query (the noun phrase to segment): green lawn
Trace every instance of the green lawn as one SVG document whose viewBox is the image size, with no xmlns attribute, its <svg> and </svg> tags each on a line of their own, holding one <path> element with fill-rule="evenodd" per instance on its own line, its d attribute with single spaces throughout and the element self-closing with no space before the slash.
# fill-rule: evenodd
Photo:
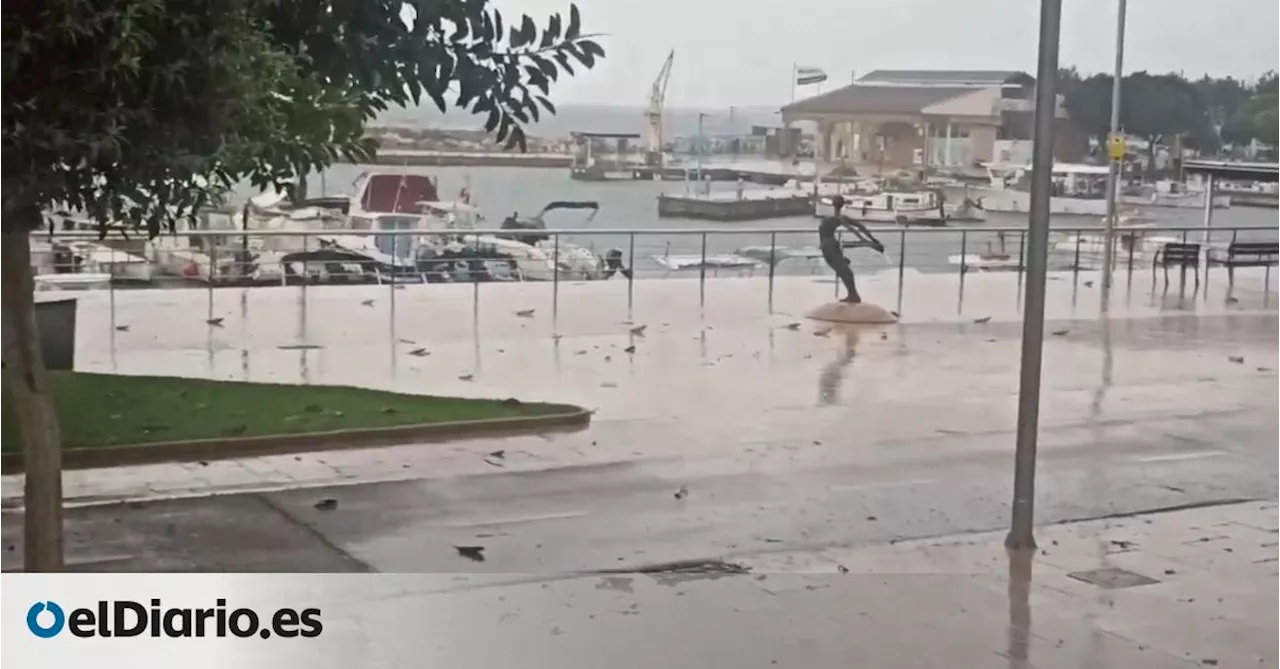
<svg viewBox="0 0 1280 669">
<path fill-rule="evenodd" d="M 65 449 L 222 437 L 254 436 L 451 421 L 543 415 L 556 409 L 554 405 L 522 403 L 511 400 L 483 400 L 399 394 L 347 387 L 282 385 L 164 377 L 125 376 L 53 371 L 52 378 Z M 1 407 L 2 452 L 20 451 L 18 424 L 6 389 Z"/>
</svg>

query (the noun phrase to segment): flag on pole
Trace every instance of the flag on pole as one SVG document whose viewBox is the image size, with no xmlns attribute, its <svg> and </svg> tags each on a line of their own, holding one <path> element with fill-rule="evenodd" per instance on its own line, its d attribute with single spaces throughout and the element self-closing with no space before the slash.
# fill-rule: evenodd
<svg viewBox="0 0 1280 669">
<path fill-rule="evenodd" d="M 796 85 L 808 85 L 821 83 L 828 79 L 828 75 L 821 68 L 815 67 L 798 66 L 795 70 L 796 74 Z"/>
</svg>

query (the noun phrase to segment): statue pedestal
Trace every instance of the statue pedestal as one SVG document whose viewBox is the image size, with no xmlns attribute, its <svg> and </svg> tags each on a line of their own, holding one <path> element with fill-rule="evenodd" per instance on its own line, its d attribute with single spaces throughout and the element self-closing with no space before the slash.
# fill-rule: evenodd
<svg viewBox="0 0 1280 669">
<path fill-rule="evenodd" d="M 855 304 L 836 301 L 822 305 L 805 314 L 808 319 L 837 323 L 868 324 L 891 324 L 897 322 L 897 318 L 891 312 L 875 305 L 864 303 Z"/>
</svg>

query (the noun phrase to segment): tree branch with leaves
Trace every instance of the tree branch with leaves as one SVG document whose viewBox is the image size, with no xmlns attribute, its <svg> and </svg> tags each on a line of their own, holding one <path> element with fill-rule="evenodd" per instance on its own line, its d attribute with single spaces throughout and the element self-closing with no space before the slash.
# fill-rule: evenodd
<svg viewBox="0 0 1280 669">
<path fill-rule="evenodd" d="M 365 135 L 365 124 L 392 105 L 418 105 L 426 96 L 441 110 L 453 105 L 486 117 L 485 127 L 511 149 L 525 149 L 523 126 L 556 109 L 549 99 L 554 81 L 592 67 L 605 55 L 594 36 L 583 34 L 578 8 L 549 17 L 542 28 L 526 15 L 504 30 L 504 17 L 482 0 L 210 0 L 51 0 L 3 5 L 3 206 L 4 378 L 21 425 L 26 476 L 24 544 L 27 570 L 48 571 L 62 568 L 60 440 L 36 331 L 28 234 L 42 225 L 42 214 L 52 208 L 84 211 L 104 232 L 109 224 L 142 229 L 155 236 L 214 201 L 239 181 L 291 191 L 297 179 L 339 160 L 370 161 L 377 148 Z"/>
</svg>

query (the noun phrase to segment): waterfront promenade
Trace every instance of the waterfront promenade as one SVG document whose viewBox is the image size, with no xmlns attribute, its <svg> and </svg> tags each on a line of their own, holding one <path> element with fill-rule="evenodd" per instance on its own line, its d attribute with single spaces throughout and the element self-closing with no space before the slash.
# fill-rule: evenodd
<svg viewBox="0 0 1280 669">
<path fill-rule="evenodd" d="M 589 433 L 512 440 L 507 471 L 677 457 L 688 467 L 700 457 L 727 457 L 740 465 L 760 459 L 822 462 L 831 457 L 897 459 L 936 441 L 996 454 L 1011 447 L 1018 363 L 1020 284 L 1012 273 L 968 276 L 962 296 L 953 276 L 908 275 L 900 305 L 895 304 L 896 275 L 863 277 L 863 294 L 903 313 L 900 325 L 830 332 L 799 315 L 835 294 L 832 281 L 820 278 L 778 278 L 774 287 L 775 314 L 768 313 L 764 279 L 680 280 L 636 281 L 629 315 L 626 281 L 561 285 L 553 302 L 550 284 L 429 285 L 405 287 L 330 287 L 117 292 L 86 295 L 80 304 L 77 367 L 86 371 L 175 375 L 285 383 L 346 384 L 407 392 L 572 402 L 597 411 Z M 1046 429 L 1118 429 L 1137 419 L 1205 431 L 1187 417 L 1274 408 L 1276 396 L 1275 276 L 1268 291 L 1261 272 L 1241 271 L 1230 298 L 1220 269 L 1195 296 L 1136 274 L 1132 286 L 1118 285 L 1110 324 L 1113 371 L 1109 387 L 1103 387 L 1104 342 L 1093 275 L 1054 274 L 1048 283 L 1048 330 L 1042 426 Z M 475 455 L 495 442 L 486 441 L 188 465 L 167 465 L 67 474 L 71 502 L 227 489 L 494 472 Z M 5 477 L 4 497 L 11 507 L 21 490 L 16 479 Z M 1224 417 L 1223 436 L 1251 422 Z M 879 441 L 908 444 L 894 449 L 874 448 Z M 221 328 L 205 325 L 208 317 L 222 318 Z"/>
<path fill-rule="evenodd" d="M 357 592 L 344 610 L 351 616 L 413 615 L 413 607 L 446 608 L 475 629 L 506 623 L 513 638 L 554 638 L 535 651 L 593 666 L 591 637 L 638 643 L 615 610 L 639 610 L 637 620 L 685 655 L 636 655 L 635 665 L 726 651 L 726 632 L 770 629 L 733 649 L 790 666 L 832 666 L 826 659 L 880 650 L 878 666 L 911 666 L 922 629 L 932 638 L 957 614 L 969 621 L 935 651 L 984 665 L 1026 651 L 1033 660 L 1010 666 L 1192 667 L 1207 659 L 1225 666 L 1274 666 L 1275 581 L 1274 503 L 1277 489 L 1277 285 L 1261 271 L 1241 270 L 1229 295 L 1224 271 L 1215 270 L 1197 292 L 1138 273 L 1118 282 L 1110 320 L 1099 320 L 1096 275 L 1063 273 L 1049 277 L 1037 508 L 1041 542 L 1031 578 L 1008 579 L 997 541 L 1008 520 L 1020 329 L 1021 285 L 1014 274 L 968 275 L 962 294 L 955 277 L 907 274 L 900 306 L 896 272 L 860 278 L 863 295 L 903 314 L 897 326 L 834 330 L 802 319 L 801 313 L 835 294 L 826 278 L 777 278 L 770 313 L 765 279 L 635 281 L 611 281 L 553 286 L 535 283 L 306 289 L 288 288 L 101 292 L 82 300 L 78 329 L 79 369 L 298 383 L 348 384 L 415 392 L 576 402 L 598 412 L 585 432 L 66 473 L 68 561 L 74 569 L 120 571 L 408 572 L 439 586 L 393 597 Z M 585 572 L 668 569 L 673 560 L 748 565 L 750 576 L 695 581 L 674 589 L 627 576 L 581 576 Z M 1080 583 L 1065 574 L 1117 565 L 1161 582 L 1117 594 Z M 4 477 L 4 569 L 18 568 L 20 477 Z M 395 646 L 363 636 L 370 666 L 396 666 Z M 439 660 L 475 661 L 482 648 L 459 641 L 437 647 Z M 556 635 L 514 609 L 545 608 L 560 605 Z M 846 612 L 867 634 L 833 631 L 834 607 Z M 461 559 L 454 545 L 484 545 L 484 562 Z M 1027 584 L 1023 608 L 1000 594 L 1018 581 Z M 1123 520 L 1134 513 L 1198 507 L 1205 509 Z M 1032 635 L 1007 651 L 1004 633 Z M 1035 624 L 1007 617 L 1035 610 Z"/>
</svg>

